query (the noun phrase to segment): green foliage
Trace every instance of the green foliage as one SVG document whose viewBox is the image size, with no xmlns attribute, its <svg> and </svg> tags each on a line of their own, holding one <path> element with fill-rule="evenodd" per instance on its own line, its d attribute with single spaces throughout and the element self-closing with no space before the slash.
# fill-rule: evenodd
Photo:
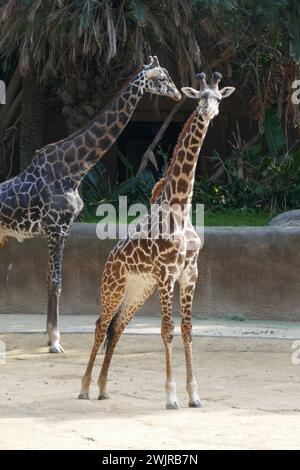
<svg viewBox="0 0 300 470">
<path fill-rule="evenodd" d="M 233 149 L 232 156 L 223 161 L 216 152 L 211 160 L 224 167 L 226 174 L 226 183 L 217 183 L 208 179 L 195 181 L 194 202 L 204 203 L 206 210 L 211 211 L 246 210 L 267 212 L 271 215 L 287 210 L 299 208 L 300 204 L 300 147 L 286 152 L 287 145 L 285 136 L 276 113 L 274 109 L 268 109 L 265 114 L 265 146 L 260 143 L 249 148 L 238 146 Z"/>
<path fill-rule="evenodd" d="M 271 108 L 266 111 L 265 116 L 265 136 L 269 151 L 271 152 L 271 155 L 276 156 L 278 152 L 282 152 L 286 144 L 285 140 L 285 136 L 279 121 L 276 111 L 272 108 Z"/>
<path fill-rule="evenodd" d="M 119 184 L 117 176 L 112 182 L 106 174 L 106 169 L 102 162 L 98 162 L 90 172 L 86 176 L 83 182 L 82 190 L 85 207 L 80 219 L 87 220 L 94 220 L 97 207 L 102 203 L 111 203 L 118 209 L 118 200 L 119 196 L 127 196 L 127 200 L 129 205 L 136 203 L 142 203 L 148 206 L 152 189 L 155 183 L 155 179 L 151 171 L 146 169 L 141 172 L 138 176 L 134 176 L 133 168 L 127 157 L 118 151 L 118 157 L 127 170 L 127 178 Z"/>
<path fill-rule="evenodd" d="M 150 170 L 145 169 L 137 176 L 132 176 L 128 179 L 123 182 L 119 185 L 119 195 L 127 195 L 130 204 L 139 202 L 148 205 L 151 194 L 152 189 L 155 183 L 154 176 Z"/>
<path fill-rule="evenodd" d="M 109 178 L 105 175 L 106 169 L 102 162 L 100 160 L 85 177 L 82 184 L 82 194 L 84 202 L 84 208 L 80 216 L 81 220 L 87 221 L 94 218 L 95 216 L 98 205 L 105 202 L 117 205 L 118 197 L 118 189 L 116 184 L 112 184 Z"/>
<path fill-rule="evenodd" d="M 227 182 L 222 184 L 207 180 L 195 181 L 194 202 L 203 203 L 207 211 L 224 211 L 238 209 L 267 212 L 271 215 L 287 210 L 299 208 L 300 204 L 300 149 L 287 155 L 282 154 L 275 162 L 272 153 L 263 154 L 260 145 L 242 153 L 235 151 L 231 157 L 220 164 L 225 166 L 227 177 Z M 243 166 L 243 179 L 239 175 L 241 162 Z M 221 162 L 219 155 L 215 154 L 213 160 Z"/>
</svg>

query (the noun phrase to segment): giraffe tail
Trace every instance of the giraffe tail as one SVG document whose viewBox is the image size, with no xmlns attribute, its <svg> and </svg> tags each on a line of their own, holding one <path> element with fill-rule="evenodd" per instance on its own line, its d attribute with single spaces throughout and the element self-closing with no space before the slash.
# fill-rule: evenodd
<svg viewBox="0 0 300 470">
<path fill-rule="evenodd" d="M 107 330 L 106 337 L 104 341 L 103 348 L 102 352 L 103 351 L 106 353 L 109 349 L 112 343 L 113 335 L 114 335 L 115 325 L 117 319 L 119 315 L 119 312 L 115 314 L 115 315 L 112 319 Z"/>
</svg>

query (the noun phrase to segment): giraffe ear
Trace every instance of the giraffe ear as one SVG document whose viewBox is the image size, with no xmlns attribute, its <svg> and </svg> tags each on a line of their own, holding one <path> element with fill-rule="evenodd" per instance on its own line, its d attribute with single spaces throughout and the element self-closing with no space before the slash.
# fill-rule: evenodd
<svg viewBox="0 0 300 470">
<path fill-rule="evenodd" d="M 222 88 L 219 92 L 221 93 L 222 97 L 222 99 L 229 97 L 235 90 L 235 88 L 233 87 L 226 87 Z"/>
<path fill-rule="evenodd" d="M 194 99 L 199 99 L 199 92 L 196 90 L 190 87 L 184 87 L 180 90 L 188 97 Z"/>
</svg>

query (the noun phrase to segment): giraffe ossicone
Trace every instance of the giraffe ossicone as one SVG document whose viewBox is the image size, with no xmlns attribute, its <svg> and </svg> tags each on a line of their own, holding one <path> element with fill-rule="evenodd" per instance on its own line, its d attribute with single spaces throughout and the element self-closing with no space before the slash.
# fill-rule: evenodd
<svg viewBox="0 0 300 470">
<path fill-rule="evenodd" d="M 189 87 L 182 88 L 182 92 L 189 97 L 197 100 L 197 107 L 183 127 L 166 174 L 153 189 L 151 203 L 160 206 L 162 217 L 158 224 L 164 221 L 164 206 L 168 206 L 171 217 L 171 228 L 169 236 L 152 238 L 148 213 L 141 221 L 138 228 L 139 232 L 148 233 L 147 237 L 135 237 L 131 234 L 117 244 L 110 253 L 103 272 L 101 290 L 101 314 L 96 323 L 95 340 L 86 370 L 82 380 L 79 398 L 85 399 L 89 398 L 89 388 L 91 381 L 93 366 L 101 343 L 106 339 L 106 352 L 98 382 L 100 399 L 107 396 L 107 377 L 110 364 L 117 343 L 126 327 L 137 311 L 157 287 L 159 293 L 162 319 L 161 334 L 165 348 L 166 362 L 166 381 L 167 409 L 179 409 L 175 381 L 173 377 L 171 361 L 172 340 L 174 331 L 174 324 L 172 314 L 172 302 L 175 282 L 179 282 L 181 319 L 181 332 L 184 345 L 186 362 L 186 386 L 189 397 L 189 406 L 195 408 L 201 407 L 193 366 L 192 351 L 192 305 L 194 292 L 198 275 L 197 262 L 201 241 L 192 224 L 189 210 L 192 200 L 196 167 L 200 150 L 211 120 L 218 114 L 220 101 L 234 91 L 233 87 L 218 88 L 220 74 L 213 73 L 211 85 L 207 85 L 205 73 L 199 76 L 200 84 L 199 91 Z M 183 207 L 184 223 L 177 223 L 177 206 Z M 192 238 L 193 244 L 188 243 Z"/>
<path fill-rule="evenodd" d="M 145 93 L 167 96 L 177 101 L 182 97 L 166 70 L 160 66 L 157 57 L 150 57 L 150 63 L 134 74 L 117 95 L 87 126 L 61 141 L 46 146 L 36 152 L 31 163 L 20 175 L 0 184 L 0 248 L 11 236 L 20 241 L 41 235 L 48 240 L 48 290 L 47 331 L 49 338 L 50 352 L 64 352 L 60 342 L 59 321 L 59 303 L 62 279 L 62 264 L 64 244 L 73 222 L 83 208 L 83 203 L 78 192 L 78 188 L 83 178 L 88 172 L 107 151 L 116 140 L 130 119 L 139 101 Z"/>
</svg>

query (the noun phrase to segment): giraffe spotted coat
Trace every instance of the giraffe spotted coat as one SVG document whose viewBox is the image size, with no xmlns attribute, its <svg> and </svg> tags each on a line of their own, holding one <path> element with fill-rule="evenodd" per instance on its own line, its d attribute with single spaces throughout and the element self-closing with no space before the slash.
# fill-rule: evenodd
<svg viewBox="0 0 300 470">
<path fill-rule="evenodd" d="M 192 198 L 196 166 L 200 150 L 211 120 L 218 114 L 220 100 L 235 91 L 232 87 L 226 87 L 219 91 L 218 86 L 221 76 L 217 72 L 213 74 L 211 85 L 207 85 L 204 74 L 200 74 L 201 87 L 199 91 L 189 88 L 181 89 L 186 95 L 197 100 L 197 107 L 186 123 L 182 130 L 166 175 L 154 188 L 151 201 L 156 209 L 149 215 L 145 215 L 135 232 L 130 234 L 126 239 L 119 242 L 111 252 L 105 266 L 102 281 L 102 306 L 101 315 L 96 324 L 95 339 L 88 365 L 82 380 L 82 386 L 79 398 L 88 399 L 93 365 L 99 348 L 106 335 L 107 339 L 107 349 L 98 381 L 99 391 L 99 399 L 107 398 L 107 375 L 112 356 L 119 338 L 133 316 L 157 287 L 161 306 L 161 333 L 166 353 L 166 377 L 167 409 L 178 409 L 175 382 L 172 375 L 171 358 L 171 347 L 174 329 L 172 314 L 172 302 L 175 282 L 178 281 L 180 290 L 181 330 L 185 351 L 187 379 L 187 389 L 189 396 L 189 407 L 201 407 L 193 370 L 192 351 L 192 303 L 197 277 L 197 260 L 201 242 L 190 220 L 190 207 Z M 164 230 L 166 224 L 169 230 Z"/>
</svg>

